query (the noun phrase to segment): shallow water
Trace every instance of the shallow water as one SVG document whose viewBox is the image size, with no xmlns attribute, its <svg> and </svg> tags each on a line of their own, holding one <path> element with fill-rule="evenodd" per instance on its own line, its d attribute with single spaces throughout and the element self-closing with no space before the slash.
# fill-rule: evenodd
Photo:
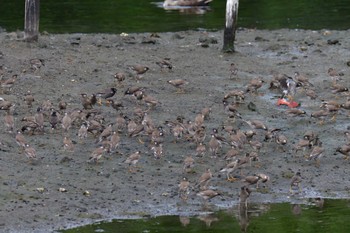
<svg viewBox="0 0 350 233">
<path fill-rule="evenodd" d="M 152 0 L 103 0 L 99 1 L 83 0 L 64 0 L 58 1 L 46 0 L 41 2 L 40 31 L 47 31 L 51 33 L 66 33 L 81 32 L 90 33 L 105 32 L 110 33 L 133 32 L 154 32 L 177 31 L 202 28 L 215 30 L 224 28 L 226 0 L 214 0 L 208 8 L 179 8 L 166 10 L 162 8 L 162 1 Z M 350 29 L 350 5 L 348 0 L 296 0 L 292 1 L 286 0 L 240 0 L 238 24 L 240 27 L 266 29 L 292 28 L 315 29 Z M 0 26 L 8 31 L 23 30 L 24 12 L 24 0 L 0 0 Z"/>
<path fill-rule="evenodd" d="M 131 219 L 123 219 L 89 225 L 82 227 L 64 231 L 65 233 L 120 232 L 126 233 L 137 232 L 151 233 L 154 232 L 211 232 L 267 232 L 271 233 L 276 232 L 292 233 L 293 232 L 308 232 L 329 233 L 350 232 L 350 201 L 329 199 L 324 200 L 308 199 L 305 204 L 293 204 L 289 203 L 269 204 L 249 204 L 248 209 L 236 207 L 228 210 L 211 213 L 204 213 L 198 216 L 161 216 L 153 218 Z"/>
</svg>

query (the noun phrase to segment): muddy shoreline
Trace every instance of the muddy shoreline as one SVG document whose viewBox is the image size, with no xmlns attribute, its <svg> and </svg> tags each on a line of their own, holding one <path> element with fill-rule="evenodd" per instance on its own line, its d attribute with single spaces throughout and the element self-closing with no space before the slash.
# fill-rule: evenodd
<svg viewBox="0 0 350 233">
<path fill-rule="evenodd" d="M 232 126 L 243 131 L 251 129 L 243 120 L 259 120 L 264 122 L 270 129 L 279 128 L 289 141 L 282 149 L 273 141 L 264 141 L 266 132 L 257 128 L 254 140 L 262 142 L 262 147 L 259 151 L 259 160 L 242 169 L 246 176 L 261 172 L 270 176 L 270 180 L 258 190 L 254 189 L 249 201 L 254 203 L 296 202 L 304 203 L 307 198 L 317 197 L 330 198 L 350 198 L 349 161 L 335 150 L 348 142 L 344 132 L 350 128 L 350 112 L 346 109 L 339 109 L 335 122 L 328 116 L 323 124 L 319 124 L 320 119 L 310 118 L 311 113 L 318 110 L 323 100 L 333 100 L 341 104 L 346 102 L 350 92 L 334 92 L 327 70 L 331 67 L 342 73 L 338 84 L 349 87 L 350 31 L 329 31 L 289 30 L 285 29 L 273 31 L 241 29 L 237 34 L 236 54 L 221 53 L 223 32 L 188 31 L 172 33 L 115 35 L 111 34 L 49 34 L 41 35 L 38 43 L 28 44 L 18 40 L 18 33 L 0 33 L 0 61 L 2 81 L 17 73 L 18 78 L 10 89 L 2 88 L 0 97 L 15 103 L 14 111 L 15 129 L 21 129 L 24 123 L 21 119 L 35 114 L 35 110 L 49 99 L 52 107 L 61 114 L 82 108 L 80 93 L 93 94 L 110 87 L 117 87 L 117 92 L 113 99 L 122 103 L 124 107 L 118 110 L 108 106 L 93 106 L 103 117 L 103 127 L 115 122 L 120 112 L 133 119 L 135 106 L 145 110 L 149 108 L 145 103 L 123 94 L 127 88 L 136 85 L 144 88 L 146 94 L 155 98 L 160 102 L 148 112 L 155 126 L 162 126 L 165 131 L 162 158 L 155 161 L 148 136 L 141 136 L 142 145 L 136 137 L 129 137 L 125 128 L 120 131 L 121 141 L 116 153 L 104 154 L 97 164 L 86 163 L 92 153 L 98 146 L 97 139 L 92 135 L 81 141 L 77 135 L 82 121 L 75 122 L 66 134 L 75 143 L 73 152 L 63 150 L 63 133 L 60 126 L 52 133 L 49 123 L 50 110 L 45 114 L 44 132 L 24 135 L 29 144 L 36 149 L 38 159 L 31 163 L 16 144 L 14 132 L 9 133 L 4 124 L 0 124 L 0 183 L 1 187 L 0 204 L 0 228 L 2 232 L 50 232 L 107 219 L 170 214 L 184 214 L 193 215 L 202 211 L 202 200 L 196 195 L 197 189 L 192 190 L 186 205 L 178 198 L 178 184 L 185 175 L 193 186 L 207 167 L 214 173 L 209 188 L 220 191 L 221 195 L 210 201 L 211 209 L 229 208 L 238 203 L 238 192 L 243 183 L 226 181 L 225 174 L 219 172 L 226 164 L 223 158 L 231 146 L 223 145 L 216 158 L 211 158 L 208 149 L 203 157 L 195 156 L 196 144 L 183 138 L 174 143 L 175 139 L 165 121 L 175 121 L 177 117 L 193 121 L 203 108 L 211 108 L 210 118 L 204 120 L 206 136 L 204 144 L 208 145 L 211 130 L 218 127 L 220 135 L 227 136 L 221 126 Z M 288 107 L 275 105 L 280 91 L 268 89 L 275 72 L 293 76 L 296 71 L 308 77 L 318 98 L 310 100 L 301 87 L 294 98 L 300 103 L 300 109 L 306 111 L 305 116 L 291 116 L 287 113 Z M 223 97 L 231 90 L 244 89 L 255 77 L 262 77 L 264 84 L 256 93 L 246 93 L 244 101 L 236 108 L 243 119 L 229 117 L 222 104 Z M 312 161 L 306 161 L 304 155 L 310 153 L 310 149 L 296 153 L 294 147 L 308 130 L 314 131 L 318 136 L 325 150 L 318 169 Z M 290 179 L 296 170 L 301 170 L 303 192 L 290 196 L 289 189 Z M 130 173 L 125 162 L 127 156 L 138 150 L 142 153 L 137 172 Z M 184 87 L 185 93 L 180 94 L 166 81 L 180 78 L 190 82 Z M 183 159 L 190 154 L 195 160 L 194 172 L 183 174 Z M 148 66 L 150 70 L 138 78 L 128 67 L 138 64 Z M 23 99 L 29 89 L 35 98 L 32 108 L 28 108 Z M 155 63 L 168 58 L 173 69 L 162 69 Z M 124 72 L 127 78 L 119 85 L 112 76 L 117 72 Z M 240 150 L 239 157 L 254 150 L 248 143 Z M 231 76 L 230 63 L 235 63 L 238 69 L 237 75 Z M 59 110 L 58 104 L 61 100 L 67 103 L 67 109 Z M 1 111 L 0 115 L 3 123 L 6 111 Z M 34 65 L 31 59 L 40 59 Z M 232 174 L 239 176 L 239 169 Z"/>
</svg>

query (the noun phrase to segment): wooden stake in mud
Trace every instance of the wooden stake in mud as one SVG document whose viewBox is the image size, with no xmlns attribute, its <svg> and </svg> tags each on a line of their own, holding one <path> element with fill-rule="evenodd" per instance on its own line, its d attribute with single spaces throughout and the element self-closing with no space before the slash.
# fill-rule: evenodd
<svg viewBox="0 0 350 233">
<path fill-rule="evenodd" d="M 38 40 L 39 28 L 40 4 L 40 0 L 25 0 L 25 13 L 24 40 L 29 42 L 36 41 Z"/>
<path fill-rule="evenodd" d="M 225 26 L 224 35 L 223 52 L 234 52 L 234 43 L 236 30 L 238 15 L 238 10 L 239 0 L 227 0 L 226 7 L 226 22 Z"/>
</svg>

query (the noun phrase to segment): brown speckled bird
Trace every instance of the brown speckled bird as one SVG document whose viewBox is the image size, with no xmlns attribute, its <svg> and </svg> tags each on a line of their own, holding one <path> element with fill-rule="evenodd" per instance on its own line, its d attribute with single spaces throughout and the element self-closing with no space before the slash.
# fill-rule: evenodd
<svg viewBox="0 0 350 233">
<path fill-rule="evenodd" d="M 210 181 L 213 176 L 210 169 L 208 167 L 207 169 L 200 177 L 198 181 L 198 184 L 195 186 L 199 186 L 200 190 L 206 190 L 208 185 Z"/>
<path fill-rule="evenodd" d="M 324 124 L 324 119 L 329 115 L 329 111 L 328 111 L 324 109 L 320 109 L 322 110 L 315 111 L 311 113 L 311 117 L 314 118 L 320 119 L 322 120 L 318 123 L 320 124 Z"/>
<path fill-rule="evenodd" d="M 349 159 L 350 155 L 350 144 L 345 144 L 341 146 L 336 149 L 336 151 L 344 155 L 345 156 L 344 159 L 347 160 Z"/>
<path fill-rule="evenodd" d="M 88 124 L 87 122 L 83 122 L 81 126 L 78 131 L 78 137 L 81 141 L 87 137 L 88 128 Z"/>
<path fill-rule="evenodd" d="M 230 78 L 231 78 L 237 75 L 238 71 L 238 69 L 236 65 L 234 64 L 236 63 L 231 63 L 230 66 L 229 70 L 230 72 Z"/>
<path fill-rule="evenodd" d="M 234 160 L 226 165 L 224 168 L 220 169 L 220 172 L 224 173 L 224 172 L 226 173 L 227 181 L 236 181 L 237 179 L 231 176 L 231 173 L 238 167 L 239 159 L 235 159 L 237 160 Z"/>
<path fill-rule="evenodd" d="M 168 83 L 177 88 L 177 92 L 175 93 L 185 93 L 184 86 L 188 84 L 189 82 L 183 79 L 175 79 L 167 81 Z"/>
<path fill-rule="evenodd" d="M 67 133 L 70 128 L 72 124 L 72 120 L 68 113 L 66 112 L 63 118 L 62 117 L 61 125 L 64 132 Z"/>
<path fill-rule="evenodd" d="M 95 94 L 97 98 L 98 97 L 100 98 L 97 101 L 98 104 L 101 105 L 102 105 L 102 99 L 105 99 L 106 100 L 114 96 L 117 91 L 117 89 L 113 87 L 112 88 L 108 88 L 99 92 Z"/>
<path fill-rule="evenodd" d="M 24 99 L 24 100 L 26 104 L 28 107 L 28 108 L 32 108 L 32 105 L 35 100 L 33 95 L 32 95 L 31 91 L 29 91 L 25 94 Z"/>
<path fill-rule="evenodd" d="M 300 192 L 302 191 L 300 183 L 302 182 L 301 172 L 300 174 L 299 170 L 291 179 L 290 183 L 290 187 L 289 192 L 292 193 L 295 188 L 298 188 L 299 193 Z"/>
<path fill-rule="evenodd" d="M 97 148 L 92 152 L 90 157 L 88 161 L 90 163 L 92 162 L 97 163 L 98 161 L 99 160 L 100 160 L 103 155 L 103 154 L 106 150 L 107 149 L 103 146 L 101 146 Z"/>
<path fill-rule="evenodd" d="M 18 75 L 16 74 L 15 73 L 12 77 L 5 80 L 0 80 L 0 85 L 3 90 L 5 90 L 5 93 L 9 92 L 9 90 L 10 92 L 13 85 L 14 85 L 17 79 Z"/>
<path fill-rule="evenodd" d="M 129 172 L 134 172 L 136 171 L 132 169 L 131 166 L 132 164 L 135 167 L 141 157 L 141 153 L 140 151 L 136 151 L 136 152 L 131 154 L 125 161 L 124 163 L 128 164 L 129 166 Z"/>
<path fill-rule="evenodd" d="M 183 200 L 187 200 L 188 198 L 189 193 L 190 195 L 190 183 L 187 178 L 184 177 L 183 179 L 178 186 L 179 188 L 179 197 Z"/>
<path fill-rule="evenodd" d="M 58 113 L 56 111 L 52 111 L 50 115 L 49 121 L 51 128 L 51 130 L 55 130 L 60 120 L 59 119 Z"/>
<path fill-rule="evenodd" d="M 166 58 L 160 61 L 157 61 L 156 63 L 161 69 L 162 72 L 165 69 L 172 70 L 173 67 L 169 60 L 171 59 L 168 58 Z"/>
<path fill-rule="evenodd" d="M 310 154 L 308 159 L 311 160 L 315 160 L 316 162 L 316 166 L 319 167 L 320 165 L 320 158 L 322 157 L 323 153 L 326 150 L 320 145 L 318 146 L 314 146 Z"/>
<path fill-rule="evenodd" d="M 294 79 L 297 83 L 301 83 L 302 86 L 314 86 L 309 82 L 309 78 L 304 75 L 300 74 L 299 72 L 295 72 L 294 75 Z"/>
<path fill-rule="evenodd" d="M 84 109 L 88 110 L 93 108 L 93 104 L 94 106 L 97 102 L 97 99 L 95 94 L 93 94 L 89 97 L 87 94 L 83 93 L 81 95 L 81 102 Z"/>
<path fill-rule="evenodd" d="M 74 150 L 74 145 L 72 140 L 66 136 L 63 139 L 63 145 L 64 151 L 73 152 Z"/>
<path fill-rule="evenodd" d="M 226 95 L 225 93 L 224 100 L 227 100 L 232 97 L 234 98 L 234 102 L 242 102 L 245 98 L 245 92 L 243 90 L 236 89 L 229 91 Z"/>
<path fill-rule="evenodd" d="M 156 107 L 156 105 L 160 104 L 160 102 L 155 98 L 149 95 L 147 95 L 143 93 L 142 95 L 142 99 L 146 105 L 148 105 L 149 108 L 146 110 L 148 111 Z"/>
<path fill-rule="evenodd" d="M 186 173 L 191 173 L 193 170 L 194 164 L 195 166 L 195 161 L 192 156 L 188 155 L 190 156 L 188 156 L 184 159 L 183 166 L 183 171 Z"/>
<path fill-rule="evenodd" d="M 102 142 L 103 140 L 107 138 L 112 134 L 113 130 L 113 124 L 110 123 L 101 133 L 99 136 L 98 142 Z"/>
<path fill-rule="evenodd" d="M 125 80 L 126 76 L 125 74 L 121 72 L 118 72 L 114 74 L 114 77 L 117 82 L 119 86 L 122 86 L 122 82 Z"/>
<path fill-rule="evenodd" d="M 136 79 L 140 79 L 142 74 L 146 73 L 149 69 L 149 67 L 141 65 L 134 65 L 129 68 L 134 71 L 136 75 Z"/>
<path fill-rule="evenodd" d="M 206 146 L 201 142 L 197 145 L 196 150 L 195 156 L 196 155 L 197 156 L 201 156 L 201 157 L 205 155 L 206 151 Z"/>
<path fill-rule="evenodd" d="M 249 121 L 244 121 L 253 129 L 259 129 L 268 130 L 267 126 L 261 121 L 259 120 L 247 120 Z"/>
<path fill-rule="evenodd" d="M 211 154 L 211 157 L 215 158 L 216 157 L 221 145 L 217 138 L 216 138 L 214 134 L 213 135 L 212 133 L 211 138 L 208 144 L 208 147 Z"/>
<path fill-rule="evenodd" d="M 265 81 L 261 78 L 263 77 L 258 77 L 253 79 L 252 79 L 247 86 L 246 91 L 246 92 L 257 93 L 257 90 L 262 87 L 262 86 L 264 82 Z"/>
<path fill-rule="evenodd" d="M 25 148 L 27 144 L 27 142 L 20 130 L 18 130 L 16 135 L 15 138 L 17 145 L 21 147 L 21 148 Z"/>
<path fill-rule="evenodd" d="M 44 131 L 44 117 L 43 110 L 40 106 L 39 108 L 38 106 L 37 111 L 34 116 L 35 122 L 38 125 L 38 129 L 42 132 Z"/>
<path fill-rule="evenodd" d="M 0 110 L 9 110 L 14 104 L 10 101 L 5 100 L 4 98 L 0 97 Z"/>
<path fill-rule="evenodd" d="M 113 131 L 111 136 L 109 140 L 110 148 L 110 153 L 111 153 L 115 152 L 118 147 L 120 143 L 120 137 L 117 131 Z"/>
<path fill-rule="evenodd" d="M 162 158 L 163 156 L 163 145 L 162 143 L 154 142 L 152 147 L 151 148 L 152 152 L 153 151 L 154 158 L 157 160 Z"/>
<path fill-rule="evenodd" d="M 202 198 L 206 201 L 207 201 L 221 194 L 216 191 L 209 189 L 206 190 L 204 190 L 197 193 L 197 197 L 198 196 Z"/>
<path fill-rule="evenodd" d="M 36 159 L 36 150 L 28 144 L 25 145 L 25 149 L 24 151 L 26 156 L 29 160 Z"/>
<path fill-rule="evenodd" d="M 241 180 L 243 182 L 248 185 L 252 185 L 256 184 L 256 188 L 258 188 L 258 183 L 261 178 L 262 177 L 256 176 L 258 175 L 255 175 L 251 176 L 247 176 Z"/>
<path fill-rule="evenodd" d="M 302 116 L 306 114 L 307 113 L 303 110 L 296 108 L 289 108 L 291 109 L 287 109 L 285 112 L 290 116 L 295 116 L 293 117 L 298 116 Z"/>
</svg>

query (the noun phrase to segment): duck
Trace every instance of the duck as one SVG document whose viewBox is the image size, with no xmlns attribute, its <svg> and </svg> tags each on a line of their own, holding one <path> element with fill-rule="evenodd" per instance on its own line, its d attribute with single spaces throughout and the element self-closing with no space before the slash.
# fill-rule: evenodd
<svg viewBox="0 0 350 233">
<path fill-rule="evenodd" d="M 213 0 L 165 0 L 163 4 L 163 7 L 176 6 L 206 6 Z"/>
</svg>

